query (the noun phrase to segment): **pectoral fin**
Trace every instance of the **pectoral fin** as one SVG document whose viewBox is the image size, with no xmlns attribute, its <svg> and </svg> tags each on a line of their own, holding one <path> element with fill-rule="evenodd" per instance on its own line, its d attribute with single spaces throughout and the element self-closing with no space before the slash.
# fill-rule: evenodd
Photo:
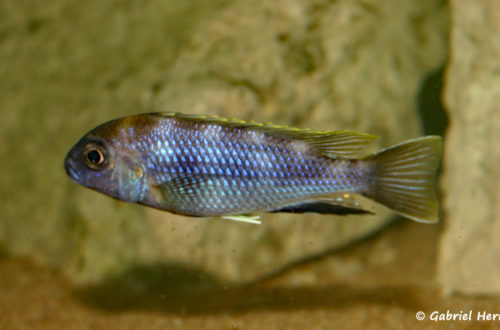
<svg viewBox="0 0 500 330">
<path fill-rule="evenodd" d="M 173 179 L 169 181 L 163 183 L 159 185 L 160 189 L 166 193 L 174 194 L 173 193 L 187 197 L 193 197 L 198 195 L 202 191 L 213 190 L 216 186 L 215 181 L 219 178 L 215 175 L 211 175 L 199 174 L 197 175 L 191 175 L 181 176 Z"/>
<path fill-rule="evenodd" d="M 216 208 L 216 204 L 213 208 L 205 202 L 216 194 L 220 188 L 217 184 L 218 177 L 214 175 L 199 175 L 180 176 L 151 187 L 150 192 L 160 209 L 167 210 L 171 212 L 191 216 L 202 217 L 211 216 Z"/>
</svg>

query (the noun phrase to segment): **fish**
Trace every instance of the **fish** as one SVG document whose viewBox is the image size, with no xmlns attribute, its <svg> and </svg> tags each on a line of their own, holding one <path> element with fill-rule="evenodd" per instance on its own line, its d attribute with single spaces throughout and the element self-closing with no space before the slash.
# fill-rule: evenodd
<svg viewBox="0 0 500 330">
<path fill-rule="evenodd" d="M 344 130 L 320 131 L 211 116 L 176 113 L 145 113 L 111 120 L 89 131 L 70 149 L 64 161 L 65 170 L 72 181 L 121 201 L 139 204 L 185 216 L 210 218 L 217 217 L 252 223 L 260 223 L 260 214 L 285 212 L 298 214 L 309 213 L 345 215 L 374 213 L 358 203 L 356 196 L 362 196 L 385 206 L 401 216 L 423 223 L 436 223 L 440 217 L 435 184 L 442 151 L 442 140 L 440 136 L 425 136 L 409 140 L 374 153 L 366 151 L 377 135 Z"/>
</svg>

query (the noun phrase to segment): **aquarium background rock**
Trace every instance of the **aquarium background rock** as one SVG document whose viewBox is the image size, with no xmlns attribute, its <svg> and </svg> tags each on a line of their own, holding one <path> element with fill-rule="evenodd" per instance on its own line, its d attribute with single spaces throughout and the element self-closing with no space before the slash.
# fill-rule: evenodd
<svg viewBox="0 0 500 330">
<path fill-rule="evenodd" d="M 444 201 L 445 229 L 442 235 L 438 268 L 439 281 L 446 292 L 454 292 L 489 295 L 500 294 L 500 143 L 500 1 L 451 1 L 453 23 L 451 34 L 450 61 L 447 68 L 445 98 L 450 120 L 450 125 L 445 141 L 444 175 L 441 185 L 445 197 Z"/>
<path fill-rule="evenodd" d="M 219 220 L 207 221 L 186 218 L 116 201 L 76 185 L 66 177 L 62 164 L 66 152 L 88 130 L 109 119 L 139 112 L 170 111 L 212 114 L 319 129 L 350 129 L 381 135 L 379 146 L 387 146 L 421 134 L 415 101 L 419 85 L 426 74 L 440 66 L 446 59 L 447 9 L 443 1 L 261 1 L 106 1 L 92 0 L 80 3 L 61 1 L 42 3 L 33 0 L 21 2 L 5 1 L 0 4 L 0 154 L 2 160 L 0 242 L 6 252 L 12 255 L 28 256 L 62 271 L 75 282 L 95 282 L 116 276 L 138 265 L 184 268 L 218 281 L 247 282 L 278 271 L 288 264 L 345 246 L 383 227 L 394 215 L 376 206 L 377 217 L 359 217 L 264 215 L 261 226 Z"/>
</svg>

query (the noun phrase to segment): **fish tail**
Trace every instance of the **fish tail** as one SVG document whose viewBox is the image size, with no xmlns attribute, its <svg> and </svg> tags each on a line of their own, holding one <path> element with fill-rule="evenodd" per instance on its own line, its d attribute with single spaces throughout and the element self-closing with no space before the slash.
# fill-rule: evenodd
<svg viewBox="0 0 500 330">
<path fill-rule="evenodd" d="M 370 164 L 367 190 L 365 195 L 386 206 L 403 216 L 419 222 L 434 223 L 438 222 L 438 205 L 435 184 L 436 173 L 441 156 L 442 146 L 441 136 L 427 136 L 407 141 L 386 149 L 365 158 Z"/>
</svg>

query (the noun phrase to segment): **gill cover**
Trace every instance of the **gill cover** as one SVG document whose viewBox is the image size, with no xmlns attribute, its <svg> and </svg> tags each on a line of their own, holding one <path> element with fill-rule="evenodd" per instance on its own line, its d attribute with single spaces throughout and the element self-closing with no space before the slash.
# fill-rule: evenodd
<svg viewBox="0 0 500 330">
<path fill-rule="evenodd" d="M 147 188 L 145 177 L 146 177 L 144 167 L 129 161 L 127 159 L 123 159 L 116 164 L 112 179 L 117 179 L 118 196 L 115 196 L 119 199 L 128 202 L 140 202 L 144 198 Z"/>
</svg>

